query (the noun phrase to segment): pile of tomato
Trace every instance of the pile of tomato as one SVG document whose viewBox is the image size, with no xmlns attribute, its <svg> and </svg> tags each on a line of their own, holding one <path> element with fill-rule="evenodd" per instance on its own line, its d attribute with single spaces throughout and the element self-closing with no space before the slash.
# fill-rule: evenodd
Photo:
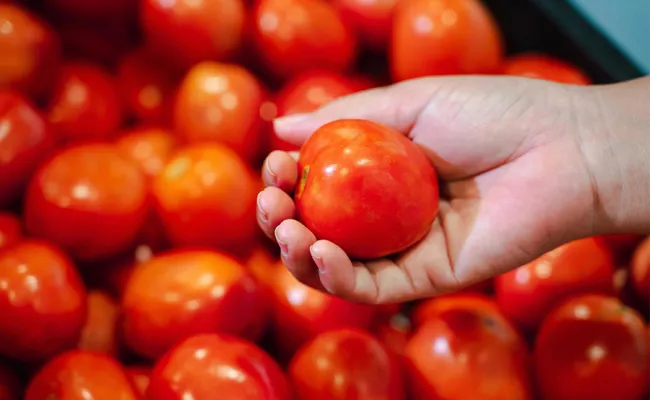
<svg viewBox="0 0 650 400">
<path fill-rule="evenodd" d="M 569 243 L 516 270 L 461 292 L 408 304 L 370 305 L 354 303 L 317 291 L 297 281 L 278 260 L 276 247 L 258 231 L 255 212 L 262 160 L 272 149 L 298 149 L 274 136 L 271 123 L 274 117 L 311 111 L 340 96 L 418 76 L 456 74 L 509 74 L 587 85 L 590 79 L 576 67 L 543 53 L 506 56 L 501 32 L 486 6 L 475 0 L 0 0 L 0 400 L 64 400 L 291 400 L 491 400 L 634 400 L 646 397 L 649 383 L 650 240 L 631 235 L 589 238 Z"/>
</svg>

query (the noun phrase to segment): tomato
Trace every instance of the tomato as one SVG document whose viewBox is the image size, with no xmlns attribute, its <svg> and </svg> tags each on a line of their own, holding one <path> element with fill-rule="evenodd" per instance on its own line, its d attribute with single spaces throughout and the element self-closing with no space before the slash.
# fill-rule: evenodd
<svg viewBox="0 0 650 400">
<path fill-rule="evenodd" d="M 25 209 L 26 229 L 35 236 L 46 238 L 61 246 L 70 254 L 81 260 L 94 260 L 117 254 L 129 247 L 147 217 L 147 191 L 145 179 L 137 165 L 123 156 L 117 147 L 109 144 L 85 144 L 64 149 L 41 167 L 30 184 L 27 195 Z"/>
<path fill-rule="evenodd" d="M 117 327 L 119 312 L 119 307 L 115 300 L 105 293 L 100 291 L 89 291 L 87 298 L 87 315 L 86 319 L 77 348 L 79 349 L 116 356 L 118 355 L 118 349 Z"/>
<path fill-rule="evenodd" d="M 26 184 L 39 164 L 54 150 L 56 142 L 54 134 L 41 114 L 30 101 L 15 91 L 0 91 L 0 148 L 0 208 L 11 205 L 21 196 Z"/>
<path fill-rule="evenodd" d="M 435 171 L 427 158 L 416 145 L 396 130 L 370 121 L 358 120 L 338 120 L 322 126 L 303 145 L 299 159 L 300 181 L 295 196 L 297 214 L 300 220 L 320 239 L 330 240 L 340 246 L 351 258 L 362 259 L 379 258 L 405 250 L 423 238 L 429 231 L 438 211 L 438 185 Z"/>
<path fill-rule="evenodd" d="M 362 42 L 372 49 L 379 51 L 385 51 L 388 46 L 392 29 L 393 16 L 399 0 L 377 0 L 373 1 L 359 0 L 335 0 L 334 3 L 346 24 L 353 27 Z"/>
<path fill-rule="evenodd" d="M 488 399 L 532 399 L 529 371 L 529 356 L 525 343 L 517 331 L 498 310 L 478 304 L 476 308 L 460 303 L 458 307 L 449 306 L 432 317 L 416 330 L 405 349 L 408 385 L 413 400 L 446 399 L 463 400 Z"/>
<path fill-rule="evenodd" d="M 173 133 L 168 129 L 156 126 L 140 126 L 138 127 L 129 129 L 121 133 L 115 143 L 126 155 L 139 165 L 145 176 L 149 179 L 153 179 L 161 173 L 177 146 L 177 140 Z"/>
<path fill-rule="evenodd" d="M 350 68 L 356 59 L 356 39 L 352 31 L 343 21 L 332 4 L 324 0 L 257 0 L 253 16 L 253 35 L 257 50 L 265 65 L 276 76 L 285 79 L 311 69 L 318 68 L 341 72 Z"/>
<path fill-rule="evenodd" d="M 265 300 L 252 277 L 238 261 L 222 253 L 204 250 L 179 250 L 174 252 L 159 254 L 147 262 L 137 265 L 130 278 L 125 291 L 122 304 L 124 342 L 136 352 L 153 359 L 160 356 L 178 342 L 195 334 L 219 332 L 255 339 L 260 337 L 265 326 L 266 318 Z"/>
<path fill-rule="evenodd" d="M 393 78 L 397 81 L 432 75 L 480 74 L 497 72 L 503 58 L 503 46 L 501 34 L 495 20 L 480 0 L 412 0 L 399 3 L 395 13 L 390 48 L 389 62 Z"/>
<path fill-rule="evenodd" d="M 170 3 L 164 0 L 143 0 L 140 21 L 149 47 L 179 68 L 188 68 L 198 62 L 209 60 L 222 60 L 232 58 L 238 51 L 242 41 L 246 10 L 243 0 L 216 0 L 208 1 L 178 0 Z"/>
<path fill-rule="evenodd" d="M 287 380 L 282 370 L 271 357 L 253 344 L 240 339 L 224 335 L 211 334 L 194 336 L 180 343 L 157 363 L 151 376 L 151 381 L 146 393 L 146 400 L 157 400 L 212 399 L 217 393 L 219 398 L 243 400 L 289 400 L 291 396 Z"/>
<path fill-rule="evenodd" d="M 597 236 L 596 239 L 600 241 L 604 245 L 613 253 L 616 266 L 627 266 L 630 264 L 633 253 L 637 246 L 644 240 L 645 236 L 633 234 L 614 234 L 608 235 Z"/>
<path fill-rule="evenodd" d="M 137 400 L 138 396 L 121 366 L 112 358 L 106 355 L 77 350 L 64 353 L 49 361 L 32 380 L 27 389 L 25 400 L 64 399 L 79 400 L 91 399 L 96 400 Z"/>
<path fill-rule="evenodd" d="M 589 77 L 582 71 L 575 66 L 565 61 L 546 54 L 525 53 L 513 56 L 505 60 L 504 64 L 501 72 L 506 75 L 511 75 L 553 81 L 566 84 L 587 85 L 591 83 Z"/>
<path fill-rule="evenodd" d="M 48 11 L 70 18 L 89 19 L 102 19 L 118 17 L 127 17 L 136 13 L 138 2 L 133 0 L 95 0 L 91 1 L 83 0 L 43 0 L 44 5 Z"/>
<path fill-rule="evenodd" d="M 569 295 L 590 292 L 614 294 L 614 267 L 612 257 L 608 250 L 593 238 L 586 238 L 563 245 L 549 252 L 530 263 L 497 277 L 495 281 L 495 293 L 497 302 L 507 316 L 524 329 L 530 331 L 534 330 L 549 311 L 557 304 Z"/>
<path fill-rule="evenodd" d="M 387 320 L 379 324 L 374 330 L 376 336 L 387 349 L 398 355 L 403 355 L 407 344 L 412 334 L 412 325 L 410 319 L 405 315 L 400 313 L 396 313 Z"/>
<path fill-rule="evenodd" d="M 71 260 L 58 249 L 48 243 L 29 240 L 22 242 L 0 254 L 0 355 L 24 361 L 40 361 L 76 344 L 86 318 L 86 295 L 84 286 Z"/>
<path fill-rule="evenodd" d="M 422 326 L 428 321 L 439 317 L 450 310 L 474 310 L 491 315 L 502 315 L 499 307 L 494 300 L 482 294 L 466 293 L 454 293 L 423 301 L 412 311 L 412 320 L 415 327 L 418 328 Z"/>
<path fill-rule="evenodd" d="M 153 194 L 156 201 L 158 213 L 172 243 L 177 246 L 192 245 L 236 249 L 247 248 L 253 240 L 257 229 L 255 213 L 258 184 L 251 170 L 237 154 L 226 146 L 214 143 L 192 145 L 179 150 L 170 160 L 160 175 L 155 178 L 153 184 Z"/>
<path fill-rule="evenodd" d="M 17 216 L 9 213 L 0 212 L 0 251 L 11 247 L 20 242 L 23 238 L 23 234 L 22 225 Z"/>
<path fill-rule="evenodd" d="M 2 57 L 0 61 L 0 89 L 16 89 L 27 95 L 40 100 L 48 96 L 52 88 L 61 54 L 60 44 L 54 31 L 42 20 L 20 6 L 12 4 L 0 4 L 0 26 L 4 27 L 0 32 L 0 53 Z"/>
<path fill-rule="evenodd" d="M 256 246 L 246 259 L 246 266 L 250 273 L 261 283 L 268 285 L 272 285 L 277 269 L 284 266 L 279 265 L 276 258 L 263 246 Z"/>
<path fill-rule="evenodd" d="M 0 399 L 7 400 L 19 400 L 21 395 L 21 383 L 17 375 L 6 365 L 0 363 Z"/>
<path fill-rule="evenodd" d="M 561 304 L 548 315 L 541 326 L 535 344 L 535 367 L 537 378 L 543 399 L 564 400 L 584 399 L 601 400 L 627 400 L 640 399 L 648 387 L 648 339 L 645 325 L 637 312 L 624 306 L 621 302 L 614 298 L 602 295 L 583 295 L 573 297 Z"/>
<path fill-rule="evenodd" d="M 140 366 L 132 366 L 124 368 L 127 374 L 137 392 L 143 399 L 150 382 L 150 377 L 152 370 L 150 367 Z"/>
<path fill-rule="evenodd" d="M 174 111 L 174 125 L 179 134 L 190 142 L 209 141 L 216 141 L 227 144 L 245 159 L 250 160 L 259 155 L 262 136 L 263 123 L 261 112 L 266 100 L 266 94 L 257 78 L 245 69 L 236 65 L 211 62 L 204 62 L 195 66 L 188 72 L 180 86 Z"/>
<path fill-rule="evenodd" d="M 54 96 L 48 107 L 48 118 L 62 140 L 67 142 L 99 140 L 106 139 L 116 131 L 122 122 L 122 111 L 119 97 L 113 77 L 99 67 L 94 65 L 78 62 L 69 62 L 62 66 L 55 88 Z"/>
<path fill-rule="evenodd" d="M 301 348 L 294 357 L 288 369 L 289 376 L 296 390 L 297 398 L 301 400 L 351 400 L 401 400 L 405 398 L 401 373 L 396 359 L 391 356 L 379 341 L 366 332 L 350 329 L 342 329 L 321 333 Z"/>
<path fill-rule="evenodd" d="M 122 298 L 127 284 L 136 266 L 143 262 L 149 261 L 156 254 L 153 249 L 145 245 L 140 245 L 135 248 L 133 252 L 130 252 L 115 259 L 104 260 L 100 263 L 94 262 L 92 269 L 88 268 L 86 272 L 86 278 L 92 286 L 100 288 L 108 293 L 114 298 L 120 299 Z"/>
<path fill-rule="evenodd" d="M 631 274 L 632 284 L 636 294 L 643 302 L 645 307 L 650 308 L 650 237 L 644 240 L 635 251 L 631 265 Z"/>
</svg>

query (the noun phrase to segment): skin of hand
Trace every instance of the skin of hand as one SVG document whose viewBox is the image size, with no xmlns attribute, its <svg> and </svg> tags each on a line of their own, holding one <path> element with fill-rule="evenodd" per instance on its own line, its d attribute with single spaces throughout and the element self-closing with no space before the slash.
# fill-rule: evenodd
<svg viewBox="0 0 650 400">
<path fill-rule="evenodd" d="M 428 155 L 439 176 L 441 187 L 441 200 L 438 218 L 425 238 L 407 251 L 394 257 L 362 263 L 352 260 L 334 243 L 316 238 L 305 226 L 295 219 L 295 208 L 291 194 L 297 182 L 297 155 L 276 151 L 267 156 L 262 173 L 266 187 L 258 196 L 258 222 L 265 233 L 279 244 L 283 262 L 296 278 L 311 286 L 353 301 L 368 303 L 392 303 L 433 296 L 454 291 L 515 268 L 566 242 L 593 235 L 613 233 L 647 233 L 650 229 L 650 77 L 615 85 L 571 86 L 526 78 L 466 76 L 421 78 L 348 96 L 337 100 L 312 113 L 286 117 L 275 121 L 276 134 L 300 146 L 319 126 L 336 119 L 359 118 L 383 123 L 403 132 Z"/>
</svg>

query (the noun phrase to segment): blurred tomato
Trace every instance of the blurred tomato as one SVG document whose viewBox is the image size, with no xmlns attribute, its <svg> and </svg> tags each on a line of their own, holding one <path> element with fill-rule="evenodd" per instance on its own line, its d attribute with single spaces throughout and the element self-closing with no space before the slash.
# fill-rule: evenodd
<svg viewBox="0 0 650 400">
<path fill-rule="evenodd" d="M 376 336 L 384 346 L 395 354 L 400 356 L 404 355 L 407 344 L 412 334 L 412 326 L 411 321 L 405 314 L 397 313 L 379 324 L 374 330 Z"/>
<path fill-rule="evenodd" d="M 405 398 L 401 372 L 396 358 L 392 357 L 377 339 L 365 332 L 351 329 L 342 329 L 321 333 L 306 344 L 296 353 L 289 367 L 289 376 L 296 390 L 297 398 L 303 400 L 400 400 Z"/>
<path fill-rule="evenodd" d="M 412 321 L 416 329 L 422 326 L 428 321 L 439 317 L 450 310 L 474 310 L 489 315 L 502 315 L 499 307 L 494 300 L 482 294 L 466 293 L 454 293 L 423 301 L 412 311 Z"/>
<path fill-rule="evenodd" d="M 14 372 L 9 366 L 4 364 L 0 364 L 0 399 L 5 400 L 21 400 L 21 383 L 18 377 Z"/>
<path fill-rule="evenodd" d="M 398 3 L 394 18 L 389 60 L 394 81 L 400 81 L 430 75 L 479 74 L 497 72 L 502 60 L 503 46 L 500 31 L 493 17 L 480 0 L 411 0 Z"/>
<path fill-rule="evenodd" d="M 48 96 L 52 88 L 60 59 L 60 44 L 54 31 L 43 21 L 18 5 L 10 4 L 0 4 L 0 33 L 0 89 L 16 89 L 33 98 L 40 100 Z"/>
<path fill-rule="evenodd" d="M 29 385 L 24 400 L 42 400 L 57 399 L 84 400 L 88 399 L 97 400 L 137 400 L 138 396 L 123 369 L 114 359 L 106 355 L 77 350 L 61 354 L 49 361 L 33 378 Z"/>
<path fill-rule="evenodd" d="M 542 398 L 546 400 L 573 400 L 577 399 L 604 400 L 629 400 L 640 399 L 648 387 L 648 339 L 646 329 L 640 315 L 614 298 L 601 295 L 583 295 L 574 297 L 562 303 L 546 317 L 539 331 L 535 345 L 535 368 Z"/>
<path fill-rule="evenodd" d="M 311 69 L 318 68 L 340 72 L 349 69 L 355 61 L 356 51 L 356 39 L 351 30 L 342 20 L 332 4 L 324 0 L 257 0 L 253 16 L 253 26 L 256 48 L 266 67 L 274 74 L 285 79 Z"/>
<path fill-rule="evenodd" d="M 261 283 L 265 285 L 272 285 L 277 268 L 281 267 L 278 263 L 277 258 L 272 255 L 270 251 L 265 248 L 264 246 L 258 245 L 253 250 L 246 259 L 246 265 L 251 274 Z"/>
<path fill-rule="evenodd" d="M 80 277 L 71 261 L 58 249 L 44 242 L 24 241 L 0 254 L 0 355 L 24 361 L 38 361 L 43 360 L 65 349 L 74 347 L 78 340 L 86 318 L 86 292 Z"/>
<path fill-rule="evenodd" d="M 566 84 L 585 85 L 590 84 L 590 79 L 586 74 L 575 66 L 567 62 L 549 55 L 545 54 L 524 53 L 513 56 L 505 60 L 502 70 L 503 74 L 553 81 Z"/>
<path fill-rule="evenodd" d="M 210 399 L 215 398 L 245 400 L 291 400 L 290 388 L 282 370 L 271 357 L 253 344 L 243 340 L 223 335 L 196 335 L 182 342 L 157 362 L 151 377 L 151 381 L 146 393 L 146 400 L 165 400 Z"/>
<path fill-rule="evenodd" d="M 551 309 L 569 295 L 588 292 L 614 294 L 614 267 L 611 253 L 600 242 L 593 238 L 586 238 L 563 245 L 549 252 L 530 263 L 497 277 L 495 281 L 496 299 L 504 314 L 526 330 L 534 330 Z"/>
<path fill-rule="evenodd" d="M 168 129 L 156 126 L 140 126 L 121 132 L 115 143 L 126 155 L 139 165 L 147 178 L 152 179 L 159 175 L 172 155 L 177 145 L 177 140 L 172 132 Z"/>
<path fill-rule="evenodd" d="M 86 0 L 43 0 L 44 6 L 49 12 L 70 18 L 99 20 L 104 19 L 118 17 L 127 18 L 137 12 L 138 0 L 94 0 L 90 1 Z"/>
<path fill-rule="evenodd" d="M 120 100 L 113 77 L 99 67 L 94 65 L 78 62 L 68 62 L 62 66 L 55 88 L 54 96 L 48 107 L 48 117 L 61 140 L 66 142 L 99 140 L 106 139 L 116 131 L 122 122 L 122 112 Z"/>
<path fill-rule="evenodd" d="M 119 305 L 108 295 L 100 291 L 89 291 L 87 298 L 87 315 L 86 319 L 77 348 L 83 350 L 117 356 L 119 348 L 118 347 L 117 327 L 119 312 Z"/>
<path fill-rule="evenodd" d="M 0 212 L 0 251 L 4 250 L 17 244 L 23 239 L 22 225 L 18 217 L 10 213 Z"/>
<path fill-rule="evenodd" d="M 333 2 L 341 15 L 343 20 L 350 26 L 354 28 L 357 34 L 363 43 L 374 50 L 385 52 L 388 46 L 391 32 L 394 12 L 399 1 L 395 0 L 336 0 Z"/>
<path fill-rule="evenodd" d="M 647 310 L 650 310 L 650 237 L 648 237 L 636 248 L 631 265 L 631 274 L 632 284 L 636 294 L 643 303 Z"/>
<path fill-rule="evenodd" d="M 150 382 L 150 377 L 152 370 L 150 367 L 140 366 L 129 366 L 125 368 L 125 370 L 127 375 L 136 389 L 137 392 L 143 399 Z"/>
<path fill-rule="evenodd" d="M 16 91 L 0 91 L 0 209 L 9 206 L 19 199 L 28 181 L 37 167 L 55 148 L 55 137 L 51 129 L 41 114 L 30 101 Z"/>
<path fill-rule="evenodd" d="M 103 257 L 115 255 L 128 248 L 144 222 L 147 214 L 147 191 L 145 179 L 137 165 L 125 157 L 116 146 L 105 144 L 85 144 L 64 149 L 42 166 L 33 179 L 28 190 L 25 209 L 25 218 L 27 230 L 33 235 L 46 238 L 60 245 L 73 256 L 83 260 L 95 260 Z"/>
<path fill-rule="evenodd" d="M 137 265 L 130 278 L 123 297 L 123 334 L 125 343 L 138 354 L 156 359 L 178 342 L 196 334 L 219 332 L 240 336 L 254 340 L 260 338 L 267 321 L 266 299 L 262 297 L 255 281 L 239 262 L 227 255 L 211 251 L 192 250 L 179 251 L 157 255 L 150 261 Z"/>
</svg>

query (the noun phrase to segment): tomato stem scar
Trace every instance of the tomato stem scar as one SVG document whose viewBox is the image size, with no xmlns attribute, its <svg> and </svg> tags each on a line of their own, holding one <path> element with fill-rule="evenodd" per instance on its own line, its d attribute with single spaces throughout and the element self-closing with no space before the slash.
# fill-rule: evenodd
<svg viewBox="0 0 650 400">
<path fill-rule="evenodd" d="M 300 180 L 296 191 L 295 198 L 298 199 L 300 198 L 305 188 L 308 175 L 310 167 L 311 166 L 307 165 L 302 169 Z"/>
</svg>

